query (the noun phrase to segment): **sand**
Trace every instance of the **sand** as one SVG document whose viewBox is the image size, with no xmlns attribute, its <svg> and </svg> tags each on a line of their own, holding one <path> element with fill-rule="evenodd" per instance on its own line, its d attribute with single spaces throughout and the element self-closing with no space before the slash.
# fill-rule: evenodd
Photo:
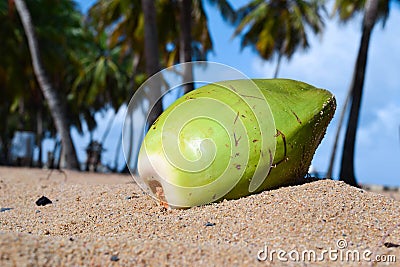
<svg viewBox="0 0 400 267">
<path fill-rule="evenodd" d="M 265 192 L 236 200 L 232 200 L 184 210 L 167 210 L 141 191 L 129 175 L 82 173 L 67 171 L 63 173 L 55 171 L 49 176 L 50 170 L 0 167 L 0 266 L 282 266 L 327 266 L 369 266 L 381 265 L 400 266 L 400 202 L 397 194 L 390 196 L 351 187 L 339 181 L 323 180 Z M 34 203 L 42 196 L 46 196 L 53 203 L 45 206 L 38 206 Z M 379 259 L 393 262 L 377 263 L 371 259 Z"/>
</svg>

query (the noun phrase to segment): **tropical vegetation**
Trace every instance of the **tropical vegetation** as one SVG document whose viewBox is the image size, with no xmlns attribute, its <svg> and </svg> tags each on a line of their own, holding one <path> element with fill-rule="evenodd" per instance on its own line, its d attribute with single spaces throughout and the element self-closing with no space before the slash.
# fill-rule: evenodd
<svg viewBox="0 0 400 267">
<path fill-rule="evenodd" d="M 273 0 L 267 1 L 253 0 L 238 10 L 239 24 L 236 29 L 235 35 L 241 35 L 241 47 L 252 46 L 262 58 L 268 60 L 275 56 L 277 59 L 277 65 L 274 76 L 277 77 L 278 75 L 282 57 L 291 58 L 298 49 L 305 49 L 309 48 L 308 28 L 315 34 L 322 34 L 324 26 L 325 1 L 317 0 Z"/>
<path fill-rule="evenodd" d="M 310 48 L 309 35 L 323 35 L 325 20 L 330 18 L 326 8 L 328 2 L 321 0 L 252 0 L 235 10 L 229 0 L 97 0 L 85 15 L 75 1 L 63 0 L 58 1 L 46 0 L 11 0 L 0 2 L 0 34 L 2 41 L 0 48 L 0 87 L 2 94 L 0 101 L 0 112 L 3 122 L 0 126 L 0 164 L 10 164 L 10 143 L 16 131 L 30 131 L 36 133 L 36 144 L 39 149 L 39 159 L 37 165 L 41 167 L 42 151 L 42 140 L 47 137 L 54 138 L 62 147 L 60 158 L 64 158 L 64 168 L 79 169 L 75 148 L 69 130 L 74 127 L 82 135 L 87 127 L 90 133 L 97 127 L 95 114 L 111 109 L 116 112 L 125 105 L 134 92 L 147 78 L 161 69 L 177 63 L 204 60 L 213 49 L 211 34 L 212 28 L 205 6 L 216 8 L 224 20 L 235 28 L 233 38 L 240 38 L 242 48 L 251 47 L 263 60 L 276 60 L 277 64 L 274 76 L 278 76 L 283 57 L 290 60 L 296 52 Z M 342 22 L 347 22 L 359 14 L 363 15 L 361 39 L 348 99 L 350 105 L 339 178 L 350 184 L 357 185 L 354 169 L 354 149 L 361 104 L 369 44 L 375 26 L 379 21 L 386 22 L 391 5 L 389 0 L 335 0 L 332 13 Z M 162 111 L 162 102 L 158 100 L 148 124 L 154 121 Z M 191 68 L 183 70 L 183 78 L 189 82 L 193 74 Z M 189 83 L 183 89 L 188 92 L 194 89 L 193 84 Z"/>
</svg>

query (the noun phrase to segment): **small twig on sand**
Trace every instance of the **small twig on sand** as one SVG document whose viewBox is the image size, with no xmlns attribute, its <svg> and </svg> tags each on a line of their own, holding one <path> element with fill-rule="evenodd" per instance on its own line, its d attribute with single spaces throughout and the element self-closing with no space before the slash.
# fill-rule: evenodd
<svg viewBox="0 0 400 267">
<path fill-rule="evenodd" d="M 395 227 L 390 228 L 382 238 L 379 243 L 378 246 L 384 246 L 385 244 L 385 242 L 386 238 L 390 236 L 396 228 L 400 227 L 400 222 L 398 223 L 394 226 Z"/>
<path fill-rule="evenodd" d="M 382 237 L 378 244 L 375 248 L 372 253 L 372 256 L 377 255 L 377 250 L 378 252 L 379 247 L 383 247 L 384 245 L 386 248 L 385 242 L 388 237 L 393 233 L 396 228 L 400 228 L 400 222 L 399 222 L 388 230 Z M 370 264 L 370 266 L 373 266 L 377 264 L 377 263 L 372 257 L 372 260 Z"/>
<path fill-rule="evenodd" d="M 61 169 L 57 169 L 58 172 L 63 174 L 64 176 L 64 182 L 68 181 L 67 180 L 67 175 L 65 171 Z M 46 180 L 50 180 L 49 179 L 53 173 L 53 171 L 56 169 L 51 169 L 49 173 L 46 178 Z"/>
</svg>

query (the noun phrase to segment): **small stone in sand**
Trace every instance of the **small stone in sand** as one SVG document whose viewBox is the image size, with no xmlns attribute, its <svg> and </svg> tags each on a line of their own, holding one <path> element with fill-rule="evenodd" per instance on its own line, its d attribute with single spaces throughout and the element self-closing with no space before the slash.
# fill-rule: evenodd
<svg viewBox="0 0 400 267">
<path fill-rule="evenodd" d="M 0 208 L 0 212 L 3 212 L 8 211 L 14 209 L 12 208 Z"/>
<path fill-rule="evenodd" d="M 390 248 L 396 248 L 400 247 L 400 244 L 396 244 L 389 242 L 385 242 L 384 245 L 385 247 Z"/>
<path fill-rule="evenodd" d="M 118 261 L 119 261 L 119 257 L 116 255 L 112 255 L 110 259 L 110 260 L 115 262 Z"/>
<path fill-rule="evenodd" d="M 44 206 L 50 204 L 52 204 L 52 201 L 46 197 L 44 196 L 41 197 L 35 202 L 37 206 Z"/>
</svg>

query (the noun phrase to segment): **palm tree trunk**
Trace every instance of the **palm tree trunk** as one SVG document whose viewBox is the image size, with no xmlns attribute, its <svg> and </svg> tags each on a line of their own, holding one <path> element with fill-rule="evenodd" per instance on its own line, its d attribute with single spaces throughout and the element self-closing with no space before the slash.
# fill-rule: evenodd
<svg viewBox="0 0 400 267">
<path fill-rule="evenodd" d="M 79 169 L 79 166 L 75 149 L 71 137 L 67 120 L 67 114 L 65 106 L 61 99 L 58 95 L 56 91 L 52 86 L 46 74 L 41 62 L 37 41 L 29 11 L 26 6 L 25 2 L 22 0 L 14 0 L 17 11 L 20 16 L 23 27 L 27 38 L 32 60 L 33 68 L 40 87 L 47 102 L 56 128 L 61 138 L 63 150 L 62 156 L 65 161 L 65 168 L 70 169 Z"/>
<path fill-rule="evenodd" d="M 42 158 L 43 149 L 42 145 L 43 139 L 43 124 L 42 111 L 42 107 L 39 107 L 36 114 L 37 115 L 36 118 L 37 122 L 36 123 L 37 127 L 36 128 L 36 143 L 38 147 L 39 151 L 38 156 L 38 160 L 37 165 L 40 169 L 41 168 L 43 167 Z"/>
<path fill-rule="evenodd" d="M 331 156 L 327 173 L 326 178 L 331 179 L 332 179 L 333 173 L 333 169 L 335 161 L 336 153 L 341 130 L 343 125 L 345 116 L 350 98 L 352 94 L 351 88 L 350 88 L 347 94 L 341 113 L 338 123 L 337 129 L 331 154 Z"/>
<path fill-rule="evenodd" d="M 277 78 L 280 70 L 281 62 L 283 54 L 284 53 L 279 52 L 278 56 L 277 63 L 274 74 L 274 78 Z"/>
<path fill-rule="evenodd" d="M 160 70 L 159 61 L 158 40 L 158 36 L 156 20 L 155 0 L 141 0 L 144 18 L 144 40 L 146 68 L 146 73 L 149 77 L 156 73 Z M 155 100 L 155 104 L 152 109 L 147 120 L 148 126 L 149 128 L 163 111 L 161 98 L 159 101 Z M 152 82 L 150 83 L 151 89 L 154 93 L 153 96 L 161 96 L 161 85 L 156 79 L 152 79 Z"/>
<path fill-rule="evenodd" d="M 158 37 L 156 19 L 156 12 L 154 0 L 141 0 L 142 5 L 144 17 L 144 36 L 145 50 L 146 72 L 149 76 L 154 74 L 159 71 L 159 60 L 158 41 Z"/>
<path fill-rule="evenodd" d="M 358 122 L 363 90 L 369 45 L 372 31 L 375 24 L 378 12 L 378 0 L 367 0 L 363 24 L 361 41 L 354 72 L 351 90 L 352 90 L 350 113 L 346 131 L 345 140 L 343 149 L 340 174 L 340 180 L 354 186 L 358 186 L 355 175 L 354 168 L 354 152 Z"/>
<path fill-rule="evenodd" d="M 11 141 L 10 141 L 8 132 L 9 130 L 8 126 L 8 122 L 9 116 L 11 114 L 5 113 L 7 115 L 3 117 L 2 122 L 6 127 L 1 130 L 0 133 L 0 145 L 2 145 L 2 149 L 0 152 L 4 153 L 2 154 L 4 155 L 0 155 L 0 164 L 8 165 L 9 163 L 9 146 Z M 6 104 L 5 108 L 4 106 L 0 109 L 1 111 L 5 110 L 9 110 L 9 104 Z"/>
<path fill-rule="evenodd" d="M 192 0 L 180 0 L 179 3 L 180 17 L 179 15 L 180 33 L 180 62 L 183 63 L 187 62 L 191 62 L 192 58 L 192 51 L 191 44 L 192 40 L 191 35 L 191 20 L 192 20 L 191 16 L 192 8 L 191 9 Z M 186 64 L 183 68 L 183 74 L 184 94 L 194 90 L 193 75 L 192 65 Z"/>
</svg>

